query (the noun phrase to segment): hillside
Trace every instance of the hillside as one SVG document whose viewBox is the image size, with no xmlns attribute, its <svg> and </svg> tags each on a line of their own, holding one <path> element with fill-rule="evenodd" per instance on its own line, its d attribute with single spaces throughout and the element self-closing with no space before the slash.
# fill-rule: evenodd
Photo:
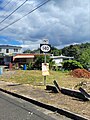
<svg viewBox="0 0 90 120">
<path fill-rule="evenodd" d="M 81 44 L 71 45 L 67 47 L 64 47 L 62 50 L 62 54 L 68 56 L 73 56 L 75 59 L 76 60 L 80 62 L 83 66 L 83 67 L 87 69 L 88 68 L 90 68 L 90 43 L 83 43 Z"/>
<path fill-rule="evenodd" d="M 54 47 L 51 47 L 51 54 L 56 55 L 62 55 L 60 54 L 67 56 L 71 56 L 72 58 L 72 55 L 75 59 L 76 60 L 82 64 L 84 68 L 88 69 L 89 67 L 90 69 L 90 43 L 83 43 L 81 44 L 72 45 L 62 48 L 64 49 L 58 49 Z M 24 53 L 40 53 L 40 49 L 39 48 L 36 50 L 32 50 L 34 51 L 28 50 L 24 51 Z"/>
</svg>

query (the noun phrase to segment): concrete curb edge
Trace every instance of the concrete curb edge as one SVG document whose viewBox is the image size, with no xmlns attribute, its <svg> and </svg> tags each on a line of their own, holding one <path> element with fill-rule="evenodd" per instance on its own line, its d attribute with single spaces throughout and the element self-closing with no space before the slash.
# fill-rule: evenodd
<svg viewBox="0 0 90 120">
<path fill-rule="evenodd" d="M 11 95 L 25 100 L 29 102 L 31 102 L 31 103 L 44 108 L 50 110 L 54 112 L 56 112 L 60 114 L 65 116 L 74 120 L 88 120 L 88 118 L 82 116 L 74 113 L 67 110 L 62 109 L 55 107 L 51 105 L 46 104 L 35 100 L 31 98 L 29 98 L 19 94 L 5 90 L 1 88 L 0 87 L 0 91 L 4 92 Z"/>
</svg>

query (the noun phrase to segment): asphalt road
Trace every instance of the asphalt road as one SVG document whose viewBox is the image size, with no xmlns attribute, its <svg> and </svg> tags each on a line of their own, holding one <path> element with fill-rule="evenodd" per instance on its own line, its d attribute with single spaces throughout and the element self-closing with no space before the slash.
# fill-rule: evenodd
<svg viewBox="0 0 90 120">
<path fill-rule="evenodd" d="M 31 104 L 30 103 L 25 101 L 21 99 L 16 98 L 9 95 L 5 94 L 1 92 L 0 93 L 0 120 L 54 120 L 56 119 L 49 117 L 51 116 L 48 116 L 41 112 L 35 109 L 35 106 Z"/>
</svg>

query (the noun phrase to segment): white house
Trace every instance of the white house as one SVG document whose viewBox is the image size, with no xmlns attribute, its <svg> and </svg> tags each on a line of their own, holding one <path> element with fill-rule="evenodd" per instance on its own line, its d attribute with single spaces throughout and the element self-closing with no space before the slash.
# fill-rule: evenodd
<svg viewBox="0 0 90 120">
<path fill-rule="evenodd" d="M 22 53 L 22 49 L 21 51 L 22 47 L 15 46 L 5 45 L 0 45 L 0 65 L 4 65 L 2 64 L 8 65 L 11 61 L 12 63 L 13 57 L 16 53 L 17 54 Z"/>
<path fill-rule="evenodd" d="M 73 57 L 63 56 L 62 54 L 59 56 L 54 56 L 52 55 L 51 57 L 55 63 L 54 68 L 56 67 L 61 68 L 62 66 L 62 62 L 65 60 L 70 60 L 75 58 Z"/>
<path fill-rule="evenodd" d="M 14 46 L 4 45 L 0 45 L 0 54 L 2 54 L 12 56 L 13 54 L 17 54 L 22 52 L 21 49 L 23 47 Z"/>
</svg>

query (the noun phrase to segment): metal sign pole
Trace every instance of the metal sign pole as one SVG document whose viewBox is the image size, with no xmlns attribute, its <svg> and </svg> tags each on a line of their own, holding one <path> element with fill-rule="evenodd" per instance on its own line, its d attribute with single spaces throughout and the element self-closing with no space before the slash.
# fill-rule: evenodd
<svg viewBox="0 0 90 120">
<path fill-rule="evenodd" d="M 46 76 L 44 76 L 44 85 L 46 85 Z M 45 59 L 44 63 L 46 64 L 46 52 L 45 55 Z"/>
<path fill-rule="evenodd" d="M 40 44 L 40 53 L 44 53 L 44 66 L 42 63 L 42 74 L 44 77 L 44 85 L 46 85 L 46 76 L 49 75 L 48 68 L 49 65 L 45 62 L 47 62 L 46 59 L 46 53 L 50 52 L 51 48 L 51 45 L 47 43 L 49 42 L 47 39 L 43 41 L 43 44 Z M 46 69 L 46 70 L 45 71 L 45 69 Z"/>
</svg>

